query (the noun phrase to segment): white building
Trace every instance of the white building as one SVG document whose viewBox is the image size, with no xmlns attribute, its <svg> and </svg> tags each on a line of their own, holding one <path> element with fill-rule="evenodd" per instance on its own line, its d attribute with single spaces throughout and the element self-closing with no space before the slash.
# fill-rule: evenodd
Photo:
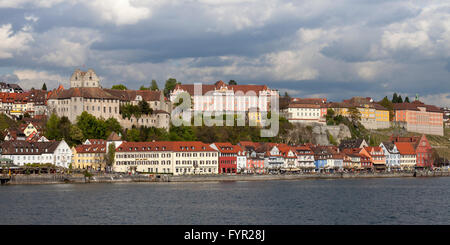
<svg viewBox="0 0 450 245">
<path fill-rule="evenodd" d="M 123 142 L 116 150 L 115 157 L 115 161 L 113 165 L 113 171 L 126 173 L 129 172 L 135 172 L 161 174 L 185 175 L 198 174 L 218 174 L 218 152 L 212 148 L 207 144 L 195 141 L 180 142 L 160 141 L 158 142 Z"/>
<path fill-rule="evenodd" d="M 396 146 L 399 152 L 400 156 L 400 166 L 402 170 L 412 170 L 415 168 L 417 160 L 417 156 L 415 151 L 414 148 L 410 142 L 395 142 L 395 146 Z"/>
<path fill-rule="evenodd" d="M 307 146 L 299 146 L 295 148 L 297 157 L 297 164 L 296 164 L 298 168 L 305 172 L 309 172 L 314 170 L 315 169 L 314 158 L 314 154 L 312 150 Z"/>
<path fill-rule="evenodd" d="M 237 162 L 236 160 L 237 166 L 237 173 L 242 172 L 246 169 L 247 165 L 247 155 L 243 148 L 239 146 L 236 146 L 237 150 L 238 148 L 237 158 L 236 156 Z"/>
<path fill-rule="evenodd" d="M 11 159 L 15 165 L 22 166 L 26 164 L 46 164 L 48 163 L 60 167 L 68 168 L 71 161 L 72 153 L 70 148 L 64 140 L 60 141 L 36 142 L 19 141 L 6 141 L 0 145 L 0 151 L 1 157 Z"/>
<path fill-rule="evenodd" d="M 394 144 L 390 142 L 381 142 L 379 146 L 383 149 L 384 154 L 386 157 L 386 166 L 388 170 L 399 169 L 400 169 L 401 165 L 400 164 L 400 154 L 395 144 Z"/>
<path fill-rule="evenodd" d="M 282 111 L 283 114 L 289 122 L 294 123 L 318 123 L 325 124 L 326 120 L 325 116 L 327 111 L 326 100 L 325 98 L 307 98 L 303 99 L 297 98 L 292 99 L 287 108 Z"/>
<path fill-rule="evenodd" d="M 277 90 L 270 89 L 265 85 L 229 85 L 221 81 L 219 81 L 212 85 L 206 84 L 177 84 L 173 91 L 170 94 L 170 100 L 173 104 L 179 95 L 185 92 L 191 96 L 193 104 L 192 107 L 194 113 L 199 112 L 217 112 L 217 111 L 225 113 L 248 112 L 250 108 L 258 108 L 261 113 L 266 112 L 270 110 L 271 101 L 272 95 L 278 103 L 279 95 Z"/>
</svg>

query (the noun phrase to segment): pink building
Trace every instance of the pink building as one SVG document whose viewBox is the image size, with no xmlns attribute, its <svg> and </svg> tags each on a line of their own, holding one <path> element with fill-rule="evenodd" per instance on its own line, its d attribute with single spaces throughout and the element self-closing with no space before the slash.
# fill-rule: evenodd
<svg viewBox="0 0 450 245">
<path fill-rule="evenodd" d="M 395 115 L 394 120 L 397 122 L 405 122 L 408 131 L 426 134 L 430 134 L 444 136 L 443 123 L 443 111 L 439 108 L 433 105 L 427 105 L 417 100 L 410 103 L 395 103 L 394 106 Z"/>
</svg>

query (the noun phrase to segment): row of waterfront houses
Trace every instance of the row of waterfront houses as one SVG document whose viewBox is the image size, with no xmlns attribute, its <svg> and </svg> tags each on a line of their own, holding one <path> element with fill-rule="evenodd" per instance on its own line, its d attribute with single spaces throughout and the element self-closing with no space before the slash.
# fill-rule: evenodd
<svg viewBox="0 0 450 245">
<path fill-rule="evenodd" d="M 179 175 L 190 174 L 220 174 L 286 172 L 309 172 L 358 171 L 365 170 L 378 171 L 411 170 L 419 168 L 433 169 L 433 160 L 432 149 L 425 135 L 418 137 L 404 137 L 392 136 L 389 141 L 383 142 L 378 146 L 368 146 L 364 139 L 354 140 L 343 140 L 339 146 L 306 144 L 294 146 L 280 143 L 266 143 L 242 141 L 235 145 L 228 142 L 205 143 L 196 141 L 168 141 L 146 142 L 130 142 L 122 141 L 119 135 L 112 133 L 107 140 L 97 139 L 88 139 L 83 144 L 70 148 L 65 141 L 49 141 L 44 137 L 34 140 L 8 140 L 0 144 L 0 157 L 10 159 L 16 165 L 20 166 L 36 163 L 48 163 L 65 168 L 99 170 L 107 170 L 106 157 L 110 143 L 115 145 L 114 161 L 111 167 L 113 171 L 125 173 L 131 172 L 146 173 L 155 173 Z"/>
<path fill-rule="evenodd" d="M 188 174 L 256 173 L 283 172 L 297 172 L 338 171 L 349 170 L 358 171 L 365 170 L 376 171 L 413 170 L 417 168 L 433 168 L 433 163 L 431 147 L 425 135 L 421 137 L 391 137 L 390 141 L 381 143 L 380 146 L 370 147 L 364 140 L 344 141 L 339 147 L 308 144 L 304 145 L 292 146 L 280 143 L 262 143 L 242 141 L 235 145 L 228 143 L 214 143 L 210 144 L 199 142 L 123 142 L 116 150 L 116 156 L 113 168 L 115 172 L 131 172 L 164 173 L 177 175 Z"/>
</svg>

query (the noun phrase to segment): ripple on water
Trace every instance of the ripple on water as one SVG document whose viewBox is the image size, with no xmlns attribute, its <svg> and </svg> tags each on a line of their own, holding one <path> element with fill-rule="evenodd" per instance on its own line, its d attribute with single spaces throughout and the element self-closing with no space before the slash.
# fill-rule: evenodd
<svg viewBox="0 0 450 245">
<path fill-rule="evenodd" d="M 281 181 L 192 183 L 128 183 L 116 184 L 5 186 L 0 187 L 0 224 L 300 224 L 450 224 L 450 178 L 400 178 L 396 179 L 372 179 Z"/>
</svg>

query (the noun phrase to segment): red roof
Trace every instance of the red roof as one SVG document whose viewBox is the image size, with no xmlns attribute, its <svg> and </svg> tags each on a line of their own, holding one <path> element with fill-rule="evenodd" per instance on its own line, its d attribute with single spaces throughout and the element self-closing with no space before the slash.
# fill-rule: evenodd
<svg viewBox="0 0 450 245">
<path fill-rule="evenodd" d="M 442 111 L 437 107 L 433 105 L 427 105 L 422 102 L 417 100 L 410 103 L 405 103 L 407 102 L 401 103 L 395 103 L 393 104 L 394 110 L 410 110 L 419 111 L 419 107 L 423 107 L 425 108 L 427 112 L 438 112 L 442 113 Z"/>
<path fill-rule="evenodd" d="M 193 152 L 212 151 L 216 151 L 208 145 L 199 141 L 156 141 L 154 142 L 124 142 L 115 150 L 118 152 L 124 152 L 135 151 L 139 152 L 156 151 L 163 151 L 186 152 Z"/>
<path fill-rule="evenodd" d="M 413 146 L 412 143 L 408 142 L 395 142 L 395 144 L 398 150 L 401 155 L 414 155 L 416 154 Z"/>
<path fill-rule="evenodd" d="M 207 93 L 207 92 L 222 89 L 220 88 L 225 87 L 229 90 L 233 90 L 235 92 L 240 91 L 244 93 L 244 94 L 248 92 L 249 91 L 254 91 L 256 96 L 260 91 L 268 90 L 267 86 L 265 85 L 229 85 L 220 80 L 214 84 L 213 85 L 209 84 L 202 84 L 201 89 L 202 96 L 203 95 Z M 195 88 L 195 84 L 177 84 L 174 90 L 179 89 L 179 90 L 183 90 L 189 93 L 191 96 L 194 95 Z"/>
<path fill-rule="evenodd" d="M 383 152 L 382 148 L 378 146 L 372 147 L 368 146 L 370 147 L 365 147 L 365 148 L 369 153 L 373 151 L 378 152 Z"/>
<path fill-rule="evenodd" d="M 236 145 L 232 145 L 231 143 L 226 142 L 224 143 L 212 143 L 218 148 L 219 152 L 224 153 L 232 153 L 236 154 L 240 151 L 243 151 L 242 148 Z"/>
<path fill-rule="evenodd" d="M 91 145 L 80 145 L 75 148 L 77 153 L 106 153 L 106 145 L 104 144 L 93 144 Z"/>
</svg>

